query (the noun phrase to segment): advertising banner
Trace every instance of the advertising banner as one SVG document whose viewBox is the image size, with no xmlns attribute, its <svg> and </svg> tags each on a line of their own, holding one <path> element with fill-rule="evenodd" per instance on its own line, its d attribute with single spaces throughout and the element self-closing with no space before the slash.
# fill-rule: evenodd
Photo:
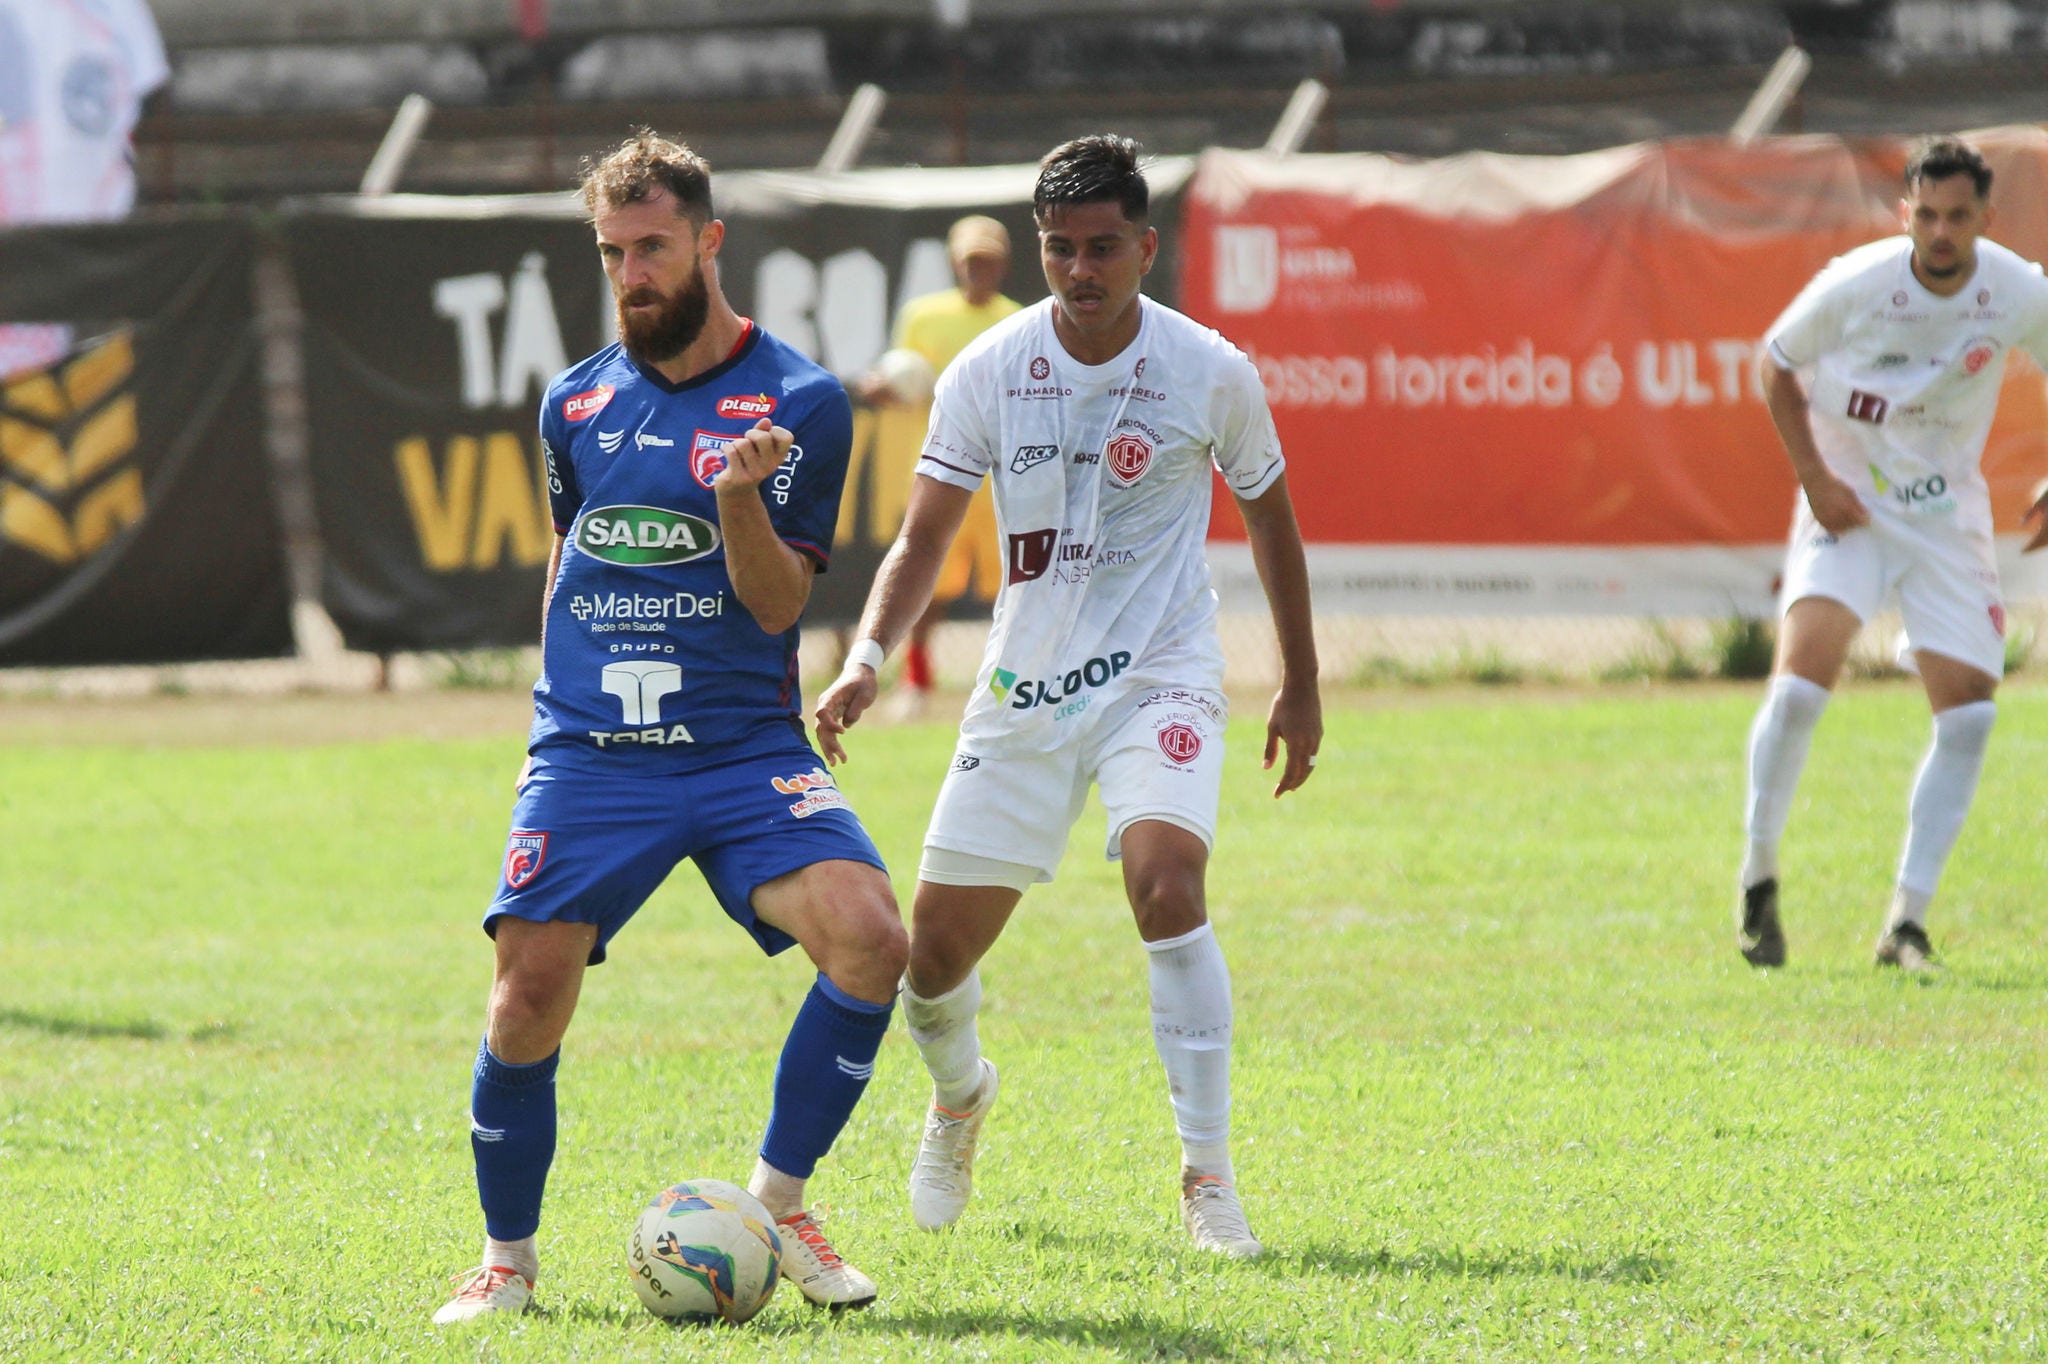
<svg viewBox="0 0 2048 1364">
<path fill-rule="evenodd" d="M 350 648 L 382 652 L 526 644 L 538 639 L 545 568 L 554 538 L 537 438 L 538 400 L 555 373 L 599 347 L 604 282 L 587 227 L 569 217 L 379 218 L 313 212 L 288 219 L 285 238 L 303 312 L 311 478 L 323 551 L 322 600 Z"/>
<path fill-rule="evenodd" d="M 1318 607 L 1354 610 L 1689 614 L 1768 611 L 1797 486 L 1763 405 L 1754 366 L 1761 332 L 1830 257 L 1899 230 L 1904 143 L 1778 138 L 1740 149 L 1718 139 L 1648 144 L 1555 159 L 1474 154 L 1421 163 L 1378 157 L 1205 153 L 1185 202 L 1184 306 L 1246 349 L 1261 368 L 1286 450 L 1305 537 L 1317 545 Z M 2048 418 L 2038 369 L 2013 361 L 1986 461 L 2000 528 L 2011 532 L 2048 462 Z M 2048 253 L 2039 204 L 2048 137 L 2030 127 L 1979 136 L 1999 178 L 1993 201 L 2014 206 L 1992 234 L 2035 260 Z M 1249 564 L 1224 552 L 1218 577 L 1244 590 Z M 1236 514 L 1220 507 L 1211 534 L 1241 540 Z"/>
<path fill-rule="evenodd" d="M 311 201 L 287 222 L 287 241 L 304 311 L 313 481 L 326 558 L 322 599 L 351 647 L 380 651 L 527 644 L 538 638 L 543 571 L 552 541 L 536 432 L 538 398 L 552 374 L 612 340 L 614 312 L 581 204 L 572 194 L 464 198 L 421 196 Z M 944 243 L 948 226 L 967 213 L 989 214 L 1006 224 L 1015 248 L 1006 290 L 1025 303 L 1044 296 L 1029 208 L 1034 166 L 939 170 L 713 173 L 714 209 L 727 226 L 718 277 L 732 305 L 851 384 L 888 348 L 895 314 L 905 300 L 953 285 Z M 816 627 L 852 623 L 903 514 L 927 416 L 923 406 L 857 406 L 853 451 L 829 572 L 817 578 L 805 620 Z M 1155 218 L 1173 214 L 1193 161 L 1182 157 L 1151 167 Z M 955 613 L 985 615 L 996 586 L 994 571 L 971 575 Z M 1170 299 L 1177 268 L 1165 255 L 1152 276 L 1156 295 Z"/>
<path fill-rule="evenodd" d="M 254 235 L 234 220 L 21 228 L 0 232 L 0 331 L 12 357 L 0 378 L 0 666 L 170 662 L 281 655 L 292 649 L 287 583 L 268 470 L 251 293 Z"/>
</svg>

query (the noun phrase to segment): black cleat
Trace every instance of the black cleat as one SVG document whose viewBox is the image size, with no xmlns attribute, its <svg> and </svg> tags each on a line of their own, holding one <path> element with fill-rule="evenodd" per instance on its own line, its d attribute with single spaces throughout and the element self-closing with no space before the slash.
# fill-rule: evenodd
<svg viewBox="0 0 2048 1364">
<path fill-rule="evenodd" d="M 1936 971 L 1938 967 L 1934 960 L 1930 941 L 1921 925 L 1910 921 L 1902 921 L 1890 929 L 1878 942 L 1875 953 L 1876 964 L 1880 966 L 1895 966 L 1908 974 L 1922 974 Z"/>
<path fill-rule="evenodd" d="M 1781 967 L 1786 959 L 1786 946 L 1778 914 L 1776 877 L 1769 877 L 1742 891 L 1741 919 L 1738 944 L 1742 957 L 1754 967 Z"/>
</svg>

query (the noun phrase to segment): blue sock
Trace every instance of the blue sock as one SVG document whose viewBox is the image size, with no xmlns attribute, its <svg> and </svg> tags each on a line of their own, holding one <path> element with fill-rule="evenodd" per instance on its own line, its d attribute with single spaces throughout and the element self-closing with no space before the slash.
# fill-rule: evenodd
<svg viewBox="0 0 2048 1364">
<path fill-rule="evenodd" d="M 853 998 L 836 987 L 821 973 L 802 1005 L 785 1042 L 775 1075 L 772 1110 L 759 1155 L 777 1170 L 799 1179 L 808 1178 L 843 1128 L 867 1086 L 882 1039 L 887 1031 L 894 1002 L 875 1004 Z"/>
<path fill-rule="evenodd" d="M 474 1072 L 471 1111 L 471 1136 L 479 1193 L 489 1236 L 500 1241 L 518 1241 L 537 1232 L 544 1188 L 556 1145 L 557 1124 L 555 1082 L 560 1050 L 539 1062 L 512 1066 L 490 1053 L 487 1040 L 479 1049 Z"/>
</svg>

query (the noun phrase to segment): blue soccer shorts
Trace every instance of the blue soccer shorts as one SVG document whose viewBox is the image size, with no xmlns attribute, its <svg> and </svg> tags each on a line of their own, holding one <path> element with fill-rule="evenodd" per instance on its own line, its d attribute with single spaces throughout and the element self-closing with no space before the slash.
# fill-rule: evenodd
<svg viewBox="0 0 2048 1364">
<path fill-rule="evenodd" d="M 498 917 L 595 924 L 600 932 L 589 961 L 604 961 L 608 943 L 683 859 L 693 859 L 725 913 L 750 933 L 769 956 L 796 943 L 786 932 L 757 918 L 750 901 L 756 887 L 821 860 L 862 862 L 887 872 L 882 858 L 815 751 L 798 741 L 687 774 L 598 773 L 536 761 L 518 795 L 496 893 L 482 923 L 494 937 Z"/>
</svg>

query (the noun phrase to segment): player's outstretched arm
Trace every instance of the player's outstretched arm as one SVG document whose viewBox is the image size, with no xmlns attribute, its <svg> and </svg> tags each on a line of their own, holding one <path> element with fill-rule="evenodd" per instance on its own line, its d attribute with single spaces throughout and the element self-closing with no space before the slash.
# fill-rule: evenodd
<svg viewBox="0 0 2048 1364">
<path fill-rule="evenodd" d="M 2035 500 L 2022 517 L 2022 525 L 2034 524 L 2033 533 L 2022 548 L 2023 553 L 2033 552 L 2048 544 L 2048 479 L 2044 479 L 2035 489 Z"/>
<path fill-rule="evenodd" d="M 818 744 L 829 765 L 837 765 L 848 757 L 839 737 L 856 723 L 878 694 L 877 669 L 890 650 L 903 638 L 929 605 L 944 558 L 963 522 L 973 492 L 921 475 L 915 477 L 903 525 L 877 572 L 842 673 L 821 697 L 813 715 Z"/>
<path fill-rule="evenodd" d="M 772 525 L 759 489 L 782 463 L 794 441 L 793 433 L 762 417 L 751 430 L 725 447 L 726 466 L 713 481 L 728 572 L 736 596 L 765 632 L 778 635 L 796 625 L 807 602 L 814 569 L 812 561 L 782 540 Z"/>
<path fill-rule="evenodd" d="M 1812 434 L 1807 400 L 1793 372 L 1782 368 L 1766 353 L 1759 359 L 1767 408 L 1817 522 L 1831 533 L 1840 534 L 1869 523 L 1869 512 L 1854 488 L 1834 474 L 1822 460 Z"/>
<path fill-rule="evenodd" d="M 1263 766 L 1270 771 L 1284 744 L 1286 761 L 1274 793 L 1276 798 L 1303 785 L 1312 773 L 1323 734 L 1312 611 L 1304 551 L 1284 472 L 1257 499 L 1238 499 L 1256 568 L 1269 603 L 1281 655 L 1281 685 L 1269 711 Z"/>
</svg>

